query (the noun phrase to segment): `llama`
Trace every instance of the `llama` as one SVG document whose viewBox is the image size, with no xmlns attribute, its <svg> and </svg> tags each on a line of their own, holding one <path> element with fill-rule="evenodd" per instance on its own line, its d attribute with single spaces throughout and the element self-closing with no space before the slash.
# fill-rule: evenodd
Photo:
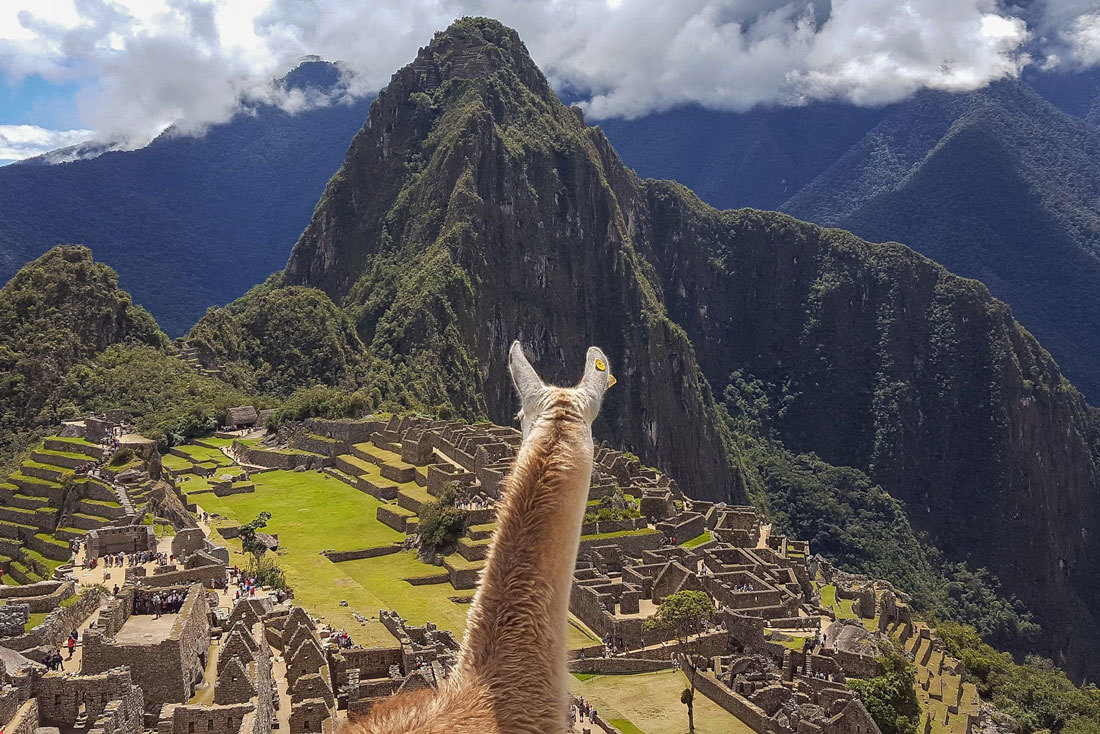
<svg viewBox="0 0 1100 734">
<path fill-rule="evenodd" d="M 467 629 L 456 668 L 437 690 L 423 689 L 378 702 L 367 715 L 346 725 L 340 734 L 546 734 L 565 731 L 568 706 L 566 651 L 567 616 L 574 569 L 593 465 L 592 423 L 597 416 L 605 390 L 614 384 L 605 354 L 594 346 L 587 351 L 584 375 L 575 388 L 548 387 L 532 368 L 517 340 L 509 351 L 509 369 L 521 402 L 519 417 L 524 438 L 510 474 L 502 483 L 502 500 L 497 509 L 497 524 L 478 589 L 468 614 Z"/>
</svg>

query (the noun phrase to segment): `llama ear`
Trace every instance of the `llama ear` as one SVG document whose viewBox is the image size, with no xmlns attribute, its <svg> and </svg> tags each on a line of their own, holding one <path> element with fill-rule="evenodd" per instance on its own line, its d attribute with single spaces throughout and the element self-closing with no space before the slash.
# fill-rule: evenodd
<svg viewBox="0 0 1100 734">
<path fill-rule="evenodd" d="M 520 343 L 517 339 L 512 345 L 509 352 L 509 370 L 520 399 L 521 405 L 525 407 L 535 401 L 546 387 L 526 357 Z"/>
<path fill-rule="evenodd" d="M 588 399 L 585 408 L 588 420 L 594 420 L 599 410 L 605 391 L 615 384 L 616 380 L 612 374 L 606 355 L 598 347 L 590 347 L 587 352 L 585 370 L 583 377 L 577 387 L 578 390 L 586 395 Z"/>
</svg>

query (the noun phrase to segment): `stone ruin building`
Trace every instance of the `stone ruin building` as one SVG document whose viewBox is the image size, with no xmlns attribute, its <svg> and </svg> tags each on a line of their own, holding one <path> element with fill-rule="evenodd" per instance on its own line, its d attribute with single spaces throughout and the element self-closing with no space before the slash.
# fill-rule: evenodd
<svg viewBox="0 0 1100 734">
<path fill-rule="evenodd" d="M 100 734 L 223 732 L 257 734 L 285 726 L 293 734 L 331 734 L 344 716 L 365 713 L 377 701 L 396 692 L 437 685 L 453 669 L 459 646 L 455 636 L 432 625 L 412 626 L 395 612 L 382 610 L 378 618 L 394 637 L 394 645 L 370 649 L 342 647 L 330 630 L 319 628 L 303 609 L 262 599 L 242 599 L 226 614 L 207 590 L 224 579 L 230 555 L 195 526 L 170 471 L 167 491 L 182 520 L 170 544 L 174 562 L 151 569 L 128 567 L 116 596 L 91 587 L 78 594 L 69 580 L 0 588 L 0 721 L 8 732 L 34 732 L 38 727 L 81 728 Z M 571 613 L 609 643 L 577 651 L 570 668 L 577 672 L 636 672 L 666 668 L 685 658 L 675 642 L 643 628 L 664 598 L 681 590 L 704 591 L 717 605 L 716 624 L 696 641 L 699 691 L 761 734 L 877 734 L 877 727 L 845 682 L 879 672 L 874 637 L 859 622 L 840 618 L 821 604 L 817 583 L 831 583 L 857 617 L 877 617 L 882 631 L 897 637 L 920 665 L 919 684 L 969 730 L 979 719 L 964 694 L 962 665 L 946 656 L 928 628 L 913 620 L 906 597 L 883 583 L 844 574 L 810 552 L 809 544 L 772 534 L 753 508 L 690 500 L 668 476 L 604 445 L 597 447 L 589 499 L 604 506 L 637 509 L 640 517 L 585 522 L 574 577 Z M 235 445 L 250 471 L 263 471 L 265 466 L 321 468 L 335 478 L 386 502 L 377 509 L 380 522 L 413 534 L 421 502 L 454 489 L 467 505 L 472 527 L 456 549 L 462 561 L 444 558 L 445 578 L 457 589 L 473 589 L 489 543 L 500 485 L 520 445 L 520 433 L 508 427 L 397 417 L 386 421 L 310 421 L 281 449 Z M 152 528 L 135 522 L 91 527 L 85 539 L 90 557 L 156 548 Z M 81 672 L 48 672 L 38 661 L 89 615 L 95 623 L 83 634 Z M 179 614 L 152 615 L 151 596 L 176 592 L 185 598 Z M 332 562 L 368 557 L 379 549 L 326 554 Z M 50 614 L 32 630 L 25 630 L 30 614 Z M 791 645 L 802 638 L 826 639 L 833 644 Z M 226 492 L 237 492 L 246 479 L 229 482 Z"/>
<path fill-rule="evenodd" d="M 452 633 L 439 629 L 430 622 L 423 626 L 412 626 L 395 612 L 382 610 L 379 616 L 382 623 L 394 637 L 397 644 L 390 647 L 335 650 L 330 653 L 330 669 L 338 683 L 339 703 L 352 717 L 366 713 L 375 702 L 398 692 L 437 685 L 456 665 L 459 644 Z"/>
</svg>

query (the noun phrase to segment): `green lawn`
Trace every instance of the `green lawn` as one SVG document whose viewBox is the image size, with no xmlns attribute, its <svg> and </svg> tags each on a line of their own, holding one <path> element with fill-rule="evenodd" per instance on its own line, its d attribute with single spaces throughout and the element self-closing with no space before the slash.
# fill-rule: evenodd
<svg viewBox="0 0 1100 734">
<path fill-rule="evenodd" d="M 619 531 L 607 533 L 585 535 L 581 537 L 581 541 L 597 539 L 606 539 L 631 536 L 636 536 L 656 534 L 658 531 L 652 528 L 639 528 L 641 529 Z"/>
<path fill-rule="evenodd" d="M 644 734 L 644 732 L 627 719 L 623 719 L 613 719 L 609 720 L 609 723 L 619 729 L 624 734 Z"/>
<path fill-rule="evenodd" d="M 392 638 L 378 622 L 362 626 L 351 615 L 356 611 L 367 618 L 376 617 L 381 608 L 394 608 L 417 624 L 430 619 L 446 629 L 462 630 L 468 605 L 452 603 L 447 596 L 465 596 L 472 592 L 456 592 L 448 583 L 414 587 L 401 579 L 445 573 L 444 569 L 419 562 L 411 552 L 336 564 L 319 554 L 323 549 L 348 550 L 385 545 L 402 540 L 404 536 L 375 519 L 379 501 L 327 475 L 314 472 L 276 471 L 254 475 L 256 492 L 216 498 L 212 493 L 191 496 L 205 511 L 222 515 L 239 525 L 249 521 L 264 509 L 272 514 L 267 530 L 279 534 L 281 546 L 278 558 L 300 603 L 336 626 L 345 628 L 362 644 L 392 644 Z M 239 544 L 233 543 L 234 564 L 245 565 L 246 559 L 238 553 Z M 204 482 L 192 481 L 183 485 L 190 492 L 203 488 Z M 339 601 L 346 600 L 350 606 L 341 608 Z"/>
<path fill-rule="evenodd" d="M 196 463 L 206 461 L 210 461 L 220 465 L 227 465 L 231 463 L 230 459 L 218 449 L 190 444 L 185 444 L 174 448 L 186 454 Z"/>
<path fill-rule="evenodd" d="M 453 602 L 449 597 L 472 597 L 473 590 L 456 591 L 449 583 L 412 586 L 403 579 L 428 577 L 446 573 L 446 569 L 419 562 L 412 551 L 334 564 L 319 553 L 324 549 L 349 550 L 387 545 L 401 541 L 405 536 L 375 519 L 380 501 L 324 473 L 280 471 L 252 475 L 256 492 L 219 497 L 211 493 L 193 494 L 210 486 L 198 478 L 180 484 L 202 510 L 228 518 L 218 524 L 243 525 L 265 510 L 273 514 L 266 530 L 280 535 L 279 561 L 300 604 L 336 627 L 347 629 L 356 641 L 365 645 L 393 645 L 393 638 L 377 620 L 362 626 L 351 614 L 355 611 L 368 618 L 376 618 L 380 609 L 395 609 L 416 625 L 431 620 L 442 628 L 462 633 L 469 604 Z M 596 641 L 571 624 L 568 639 L 571 646 L 592 645 Z M 229 541 L 233 564 L 243 566 L 248 563 L 237 541 Z M 339 606 L 342 600 L 349 602 L 347 607 Z"/>
<path fill-rule="evenodd" d="M 603 718 L 608 719 L 625 732 L 643 732 L 647 734 L 684 734 L 688 731 L 686 709 L 680 702 L 680 693 L 687 685 L 686 677 L 679 671 L 671 670 L 651 673 L 623 675 L 596 675 L 583 680 L 572 680 L 570 687 L 573 692 L 592 702 Z M 694 707 L 696 734 L 749 734 L 753 731 L 748 726 L 702 695 L 697 693 Z M 623 727 L 623 721 L 630 727 Z"/>
<path fill-rule="evenodd" d="M 161 458 L 162 466 L 174 472 L 179 472 L 189 470 L 193 464 L 193 462 L 178 456 L 170 454 L 164 454 Z"/>
<path fill-rule="evenodd" d="M 220 448 L 223 447 L 228 447 L 232 445 L 235 439 L 220 438 L 214 437 L 208 437 L 200 439 L 203 443 Z"/>
<path fill-rule="evenodd" d="M 711 534 L 709 530 L 704 530 L 701 534 L 687 541 L 682 544 L 684 547 L 691 548 L 695 547 L 704 543 L 709 542 L 712 538 Z"/>
</svg>

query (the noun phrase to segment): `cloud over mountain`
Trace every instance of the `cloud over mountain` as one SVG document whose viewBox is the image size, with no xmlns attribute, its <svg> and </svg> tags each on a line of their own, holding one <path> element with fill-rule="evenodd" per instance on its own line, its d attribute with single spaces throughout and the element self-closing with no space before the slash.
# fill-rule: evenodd
<svg viewBox="0 0 1100 734">
<path fill-rule="evenodd" d="M 79 83 L 77 98 L 82 126 L 95 130 L 96 136 L 140 146 L 171 124 L 182 133 L 196 133 L 260 102 L 298 110 L 377 90 L 387 82 L 391 70 L 409 61 L 434 32 L 461 15 L 490 15 L 516 28 L 556 87 L 576 94 L 594 117 L 630 117 L 690 102 L 717 109 L 744 110 L 759 105 L 796 105 L 812 100 L 839 99 L 870 106 L 896 101 L 924 88 L 968 90 L 1019 72 L 1027 64 L 1087 66 L 1100 63 L 1100 17 L 1092 0 L 1057 0 L 1013 6 L 994 0 L 911 0 L 904 4 L 865 0 L 567 0 L 550 4 L 509 0 L 437 0 L 422 3 L 382 0 L 15 0 L 0 7 L 0 71 L 12 85 L 33 74 L 52 82 Z M 287 90 L 272 82 L 308 53 L 341 61 L 348 86 L 337 94 L 325 96 Z"/>
</svg>

